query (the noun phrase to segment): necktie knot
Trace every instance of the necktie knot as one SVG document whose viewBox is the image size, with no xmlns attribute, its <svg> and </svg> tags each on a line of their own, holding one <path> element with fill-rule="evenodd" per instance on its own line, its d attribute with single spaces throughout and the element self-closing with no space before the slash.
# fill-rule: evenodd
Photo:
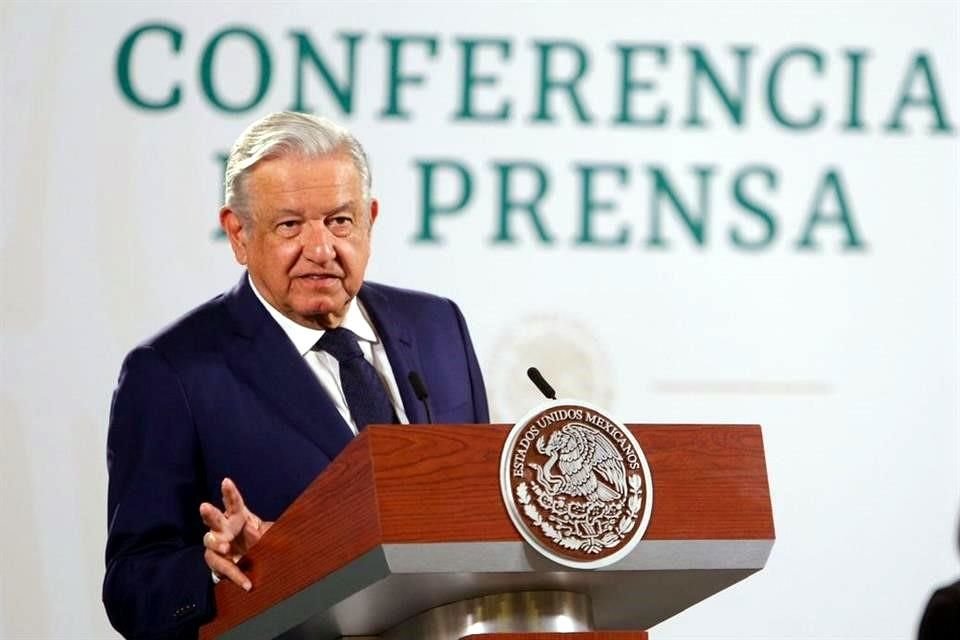
<svg viewBox="0 0 960 640">
<path fill-rule="evenodd" d="M 363 354 L 360 348 L 357 335 L 348 329 L 341 327 L 333 329 L 326 330 L 324 334 L 311 349 L 315 351 L 322 350 L 333 356 L 337 361 L 341 363 L 354 358 L 362 358 Z"/>
</svg>

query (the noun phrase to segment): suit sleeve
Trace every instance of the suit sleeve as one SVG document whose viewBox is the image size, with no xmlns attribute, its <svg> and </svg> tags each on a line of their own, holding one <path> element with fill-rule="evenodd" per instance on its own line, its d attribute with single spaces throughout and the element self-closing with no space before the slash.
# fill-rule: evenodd
<svg viewBox="0 0 960 640">
<path fill-rule="evenodd" d="M 188 400 L 178 376 L 167 361 L 152 347 L 140 347 L 126 358 L 113 399 L 107 443 L 108 485 L 108 532 L 103 599 L 111 624 L 127 638 L 194 638 L 200 625 L 214 615 L 213 585 L 203 554 L 202 537 L 205 531 L 197 509 L 205 497 L 201 455 Z"/>
<path fill-rule="evenodd" d="M 485 387 L 479 365 L 464 317 L 455 302 L 450 302 L 457 321 L 466 359 L 473 405 L 474 423 L 484 424 L 489 422 L 489 412 Z"/>
</svg>

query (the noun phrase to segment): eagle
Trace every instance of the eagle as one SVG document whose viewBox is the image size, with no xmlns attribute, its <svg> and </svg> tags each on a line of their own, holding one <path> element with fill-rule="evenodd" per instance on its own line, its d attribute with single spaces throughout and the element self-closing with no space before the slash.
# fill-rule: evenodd
<svg viewBox="0 0 960 640">
<path fill-rule="evenodd" d="M 571 422 L 551 434 L 545 443 L 542 435 L 537 442 L 537 451 L 550 457 L 542 468 L 537 468 L 540 484 L 546 483 L 552 494 L 561 493 L 576 497 L 583 496 L 590 502 L 598 501 L 607 502 L 623 498 L 627 493 L 626 472 L 621 454 L 599 431 L 584 424 Z M 554 465 L 558 466 L 561 474 L 557 476 L 552 473 Z"/>
</svg>

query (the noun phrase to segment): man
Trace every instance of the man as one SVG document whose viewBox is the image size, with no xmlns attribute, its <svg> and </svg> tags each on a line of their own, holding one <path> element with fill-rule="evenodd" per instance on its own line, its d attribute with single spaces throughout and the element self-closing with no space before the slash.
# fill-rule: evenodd
<svg viewBox="0 0 960 640">
<path fill-rule="evenodd" d="M 917 640 L 957 640 L 960 636 L 960 580 L 936 589 L 930 597 L 923 612 L 917 635 Z M 960 531 L 958 529 L 957 542 L 960 548 Z"/>
<path fill-rule="evenodd" d="M 225 203 L 219 216 L 236 258 L 247 270 L 237 287 L 201 306 L 134 350 L 125 359 L 113 400 L 108 438 L 108 535 L 103 599 L 113 626 L 128 638 L 192 637 L 214 615 L 213 580 L 226 579 L 247 590 L 255 587 L 235 563 L 366 423 L 428 421 L 407 377 L 417 372 L 427 386 L 433 420 L 442 423 L 488 422 L 484 385 L 464 320 L 452 301 L 363 281 L 379 204 L 370 196 L 370 177 L 363 149 L 349 133 L 325 119 L 279 112 L 254 123 L 233 146 L 225 174 Z"/>
<path fill-rule="evenodd" d="M 960 580 L 951 584 L 938 588 L 931 596 L 925 608 L 918 631 L 917 640 L 955 640 L 960 637 Z"/>
</svg>

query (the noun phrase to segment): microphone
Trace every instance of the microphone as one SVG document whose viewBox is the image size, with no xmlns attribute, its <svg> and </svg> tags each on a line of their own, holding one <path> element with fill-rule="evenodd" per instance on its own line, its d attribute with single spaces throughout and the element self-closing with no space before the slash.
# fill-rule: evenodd
<svg viewBox="0 0 960 640">
<path fill-rule="evenodd" d="M 429 396 L 428 395 L 427 389 L 422 379 L 416 371 L 410 371 L 408 375 L 408 380 L 415 393 L 418 400 L 422 402 L 426 411 L 428 423 L 433 424 L 429 403 L 427 401 Z"/>
<path fill-rule="evenodd" d="M 556 393 L 552 387 L 547 382 L 536 367 L 531 367 L 526 371 L 529 378 L 536 386 L 546 398 L 556 400 Z"/>
</svg>

